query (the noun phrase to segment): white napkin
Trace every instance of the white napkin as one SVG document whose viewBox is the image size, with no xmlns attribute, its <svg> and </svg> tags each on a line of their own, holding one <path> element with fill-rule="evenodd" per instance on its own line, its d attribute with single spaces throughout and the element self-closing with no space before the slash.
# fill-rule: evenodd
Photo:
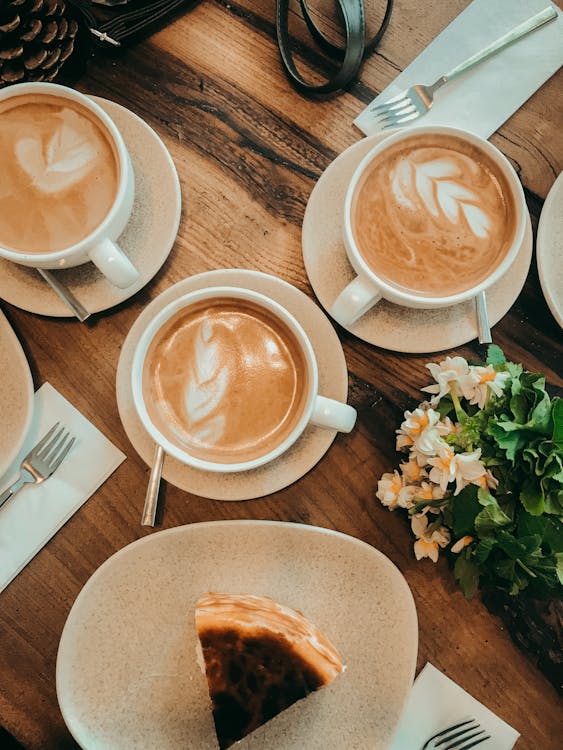
<svg viewBox="0 0 563 750">
<path fill-rule="evenodd" d="M 68 455 L 54 475 L 40 485 L 26 485 L 0 508 L 0 592 L 4 589 L 46 543 L 127 457 L 58 392 L 49 383 L 45 383 L 35 394 L 33 421 L 22 450 L 12 468 L 3 479 L 0 492 L 7 488 L 17 477 L 20 461 L 52 426 L 58 421 L 76 437 L 76 441 Z"/>
<path fill-rule="evenodd" d="M 559 10 L 559 18 L 534 31 L 448 84 L 436 94 L 433 107 L 425 116 L 411 123 L 417 125 L 444 125 L 466 129 L 486 139 L 494 132 L 552 75 L 563 65 L 563 15 Z M 378 132 L 379 126 L 369 110 L 374 103 L 381 103 L 414 84 L 431 84 L 442 75 L 520 23 L 549 5 L 546 0 L 474 0 L 353 122 L 366 136 Z"/>
<path fill-rule="evenodd" d="M 460 720 L 475 718 L 492 737 L 478 746 L 480 750 L 511 750 L 520 734 L 431 664 L 427 663 L 416 678 L 392 745 L 390 750 L 412 750 L 420 747 L 428 738 Z"/>
</svg>

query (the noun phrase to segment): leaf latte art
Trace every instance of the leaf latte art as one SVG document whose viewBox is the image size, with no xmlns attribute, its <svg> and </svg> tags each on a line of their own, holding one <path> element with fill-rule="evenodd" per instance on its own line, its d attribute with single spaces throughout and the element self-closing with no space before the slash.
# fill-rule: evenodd
<svg viewBox="0 0 563 750">
<path fill-rule="evenodd" d="M 149 347 L 143 372 L 143 394 L 150 418 L 162 434 L 181 449 L 200 459 L 221 463 L 236 463 L 252 460 L 268 453 L 287 438 L 299 421 L 304 409 L 308 392 L 308 372 L 305 357 L 293 333 L 268 310 L 246 300 L 219 298 L 191 304 L 163 325 Z"/>
<path fill-rule="evenodd" d="M 352 230 L 361 255 L 377 276 L 390 284 L 416 294 L 435 296 L 449 296 L 469 289 L 484 280 L 503 259 L 513 241 L 516 220 L 514 199 L 504 174 L 488 154 L 475 146 L 452 135 L 421 134 L 412 136 L 390 146 L 375 157 L 358 184 L 352 207 Z"/>
<path fill-rule="evenodd" d="M 119 178 L 119 168 L 112 139 L 104 124 L 77 102 L 50 94 L 25 94 L 6 99 L 0 103 L 0 157 L 2 165 L 2 176 L 0 180 L 0 245 L 15 252 L 30 253 L 54 252 L 73 246 L 91 234 L 107 216 L 116 198 Z"/>
</svg>

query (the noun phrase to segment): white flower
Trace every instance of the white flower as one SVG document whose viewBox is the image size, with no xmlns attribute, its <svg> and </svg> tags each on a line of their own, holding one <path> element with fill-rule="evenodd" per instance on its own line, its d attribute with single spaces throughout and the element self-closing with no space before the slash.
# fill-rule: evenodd
<svg viewBox="0 0 563 750">
<path fill-rule="evenodd" d="M 423 392 L 434 394 L 431 400 L 432 405 L 436 405 L 442 397 L 453 391 L 457 395 L 461 395 L 461 391 L 459 385 L 459 379 L 465 377 L 469 372 L 469 366 L 467 362 L 464 358 L 458 356 L 453 358 L 448 357 L 438 364 L 434 363 L 430 363 L 426 365 L 435 380 L 437 384 L 422 388 Z"/>
<path fill-rule="evenodd" d="M 376 495 L 383 505 L 387 506 L 391 511 L 397 506 L 399 492 L 402 488 L 404 483 L 402 478 L 397 470 L 392 473 L 384 473 L 378 483 L 378 487 Z"/>
<path fill-rule="evenodd" d="M 470 371 L 467 377 L 460 381 L 460 385 L 462 389 L 463 395 L 471 404 L 477 404 L 480 409 L 484 407 L 492 392 L 497 396 L 501 396 L 507 380 L 510 376 L 508 372 L 497 372 L 491 364 L 486 367 L 476 366 L 470 366 Z"/>
<path fill-rule="evenodd" d="M 450 541 L 450 534 L 447 528 L 442 526 L 428 533 L 428 519 L 426 515 L 420 514 L 412 516 L 411 523 L 411 528 L 417 539 L 414 545 L 414 550 L 417 561 L 427 556 L 436 563 L 439 555 L 439 548 L 447 546 Z"/>
<path fill-rule="evenodd" d="M 408 462 L 400 463 L 400 469 L 406 483 L 412 484 L 410 483 L 418 482 L 427 477 L 427 472 L 418 462 L 415 457 L 410 456 Z"/>
<path fill-rule="evenodd" d="M 412 453 L 418 461 L 419 465 L 424 466 L 427 461 L 421 461 L 417 453 L 426 456 L 435 456 L 442 436 L 448 434 L 451 430 L 451 423 L 449 419 L 445 422 L 441 422 L 439 413 L 430 407 L 424 408 L 419 407 L 412 412 L 405 411 L 405 419 L 397 433 L 397 448 L 407 445 L 411 447 Z"/>
<path fill-rule="evenodd" d="M 439 485 L 423 481 L 417 485 L 406 485 L 399 491 L 398 496 L 397 504 L 401 507 L 408 509 L 412 508 L 415 504 L 414 499 L 430 501 L 443 498 L 445 493 Z M 426 506 L 420 512 L 424 514 L 428 512 L 435 513 L 439 512 L 439 509 Z"/>
<path fill-rule="evenodd" d="M 483 488 L 494 489 L 498 486 L 499 482 L 494 476 L 490 470 L 486 470 L 484 474 L 475 479 L 472 483 L 478 485 Z"/>
<path fill-rule="evenodd" d="M 439 448 L 437 457 L 430 458 L 428 462 L 432 467 L 429 476 L 430 480 L 445 490 L 448 484 L 456 481 L 455 496 L 469 483 L 473 483 L 486 473 L 486 469 L 480 461 L 481 449 L 477 449 L 470 453 L 455 454 L 448 444 L 443 443 Z"/>
<path fill-rule="evenodd" d="M 460 553 L 463 549 L 474 541 L 473 537 L 466 535 L 461 538 L 456 542 L 452 545 L 451 550 L 454 553 Z"/>
</svg>

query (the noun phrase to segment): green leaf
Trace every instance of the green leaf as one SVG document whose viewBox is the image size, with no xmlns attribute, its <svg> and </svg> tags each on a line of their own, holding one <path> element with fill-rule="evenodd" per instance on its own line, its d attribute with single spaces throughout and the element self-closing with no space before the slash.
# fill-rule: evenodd
<svg viewBox="0 0 563 750">
<path fill-rule="evenodd" d="M 481 506 L 477 498 L 478 489 L 476 485 L 467 485 L 458 495 L 451 498 L 450 503 L 452 509 L 453 521 L 453 529 L 455 538 L 461 538 L 462 536 L 474 534 L 474 529 L 475 519 L 481 510 Z"/>
<path fill-rule="evenodd" d="M 552 407 L 552 417 L 554 425 L 552 439 L 557 444 L 563 446 L 563 399 L 559 398 L 555 398 Z"/>
<path fill-rule="evenodd" d="M 505 364 L 506 360 L 505 356 L 501 348 L 494 344 L 488 345 L 486 364 L 497 365 Z"/>
<path fill-rule="evenodd" d="M 494 572 L 499 576 L 504 579 L 510 581 L 514 580 L 515 574 L 515 561 L 510 559 L 504 559 L 497 562 L 493 567 Z"/>
<path fill-rule="evenodd" d="M 513 534 L 501 529 L 496 538 L 498 547 L 511 559 L 523 558 L 539 550 L 541 542 L 541 536 L 537 535 L 533 535 L 517 538 Z"/>
<path fill-rule="evenodd" d="M 556 572 L 559 583 L 563 585 L 563 553 L 558 553 L 555 555 L 556 561 Z"/>
<path fill-rule="evenodd" d="M 519 496 L 522 503 L 527 512 L 535 516 L 541 515 L 545 511 L 544 496 L 541 487 L 538 481 L 531 477 L 523 485 Z"/>
<path fill-rule="evenodd" d="M 454 574 L 456 579 L 459 583 L 466 599 L 471 599 L 475 594 L 479 585 L 479 566 L 466 555 L 466 550 L 457 557 L 454 567 Z"/>
<path fill-rule="evenodd" d="M 492 551 L 496 545 L 496 539 L 493 537 L 489 537 L 480 541 L 476 546 L 474 552 L 474 557 L 477 562 L 482 564 L 487 560 Z"/>
<path fill-rule="evenodd" d="M 479 537 L 485 537 L 490 536 L 496 531 L 512 524 L 512 520 L 501 508 L 495 500 L 494 502 L 484 507 L 477 516 L 475 520 L 475 529 Z"/>
</svg>

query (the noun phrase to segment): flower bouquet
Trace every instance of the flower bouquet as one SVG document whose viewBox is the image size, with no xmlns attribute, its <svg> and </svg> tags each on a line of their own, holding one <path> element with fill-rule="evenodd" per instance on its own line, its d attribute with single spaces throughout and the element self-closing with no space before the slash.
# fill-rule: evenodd
<svg viewBox="0 0 563 750">
<path fill-rule="evenodd" d="M 436 382 L 422 390 L 432 396 L 412 412 L 407 411 L 397 435 L 397 449 L 405 453 L 406 460 L 392 473 L 385 473 L 378 483 L 377 498 L 390 509 L 404 508 L 408 513 L 415 538 L 414 549 L 417 560 L 426 557 L 436 562 L 442 548 L 455 560 L 454 573 L 466 597 L 471 598 L 478 588 L 502 590 L 513 596 L 523 591 L 536 598 L 559 598 L 563 590 L 563 399 L 549 399 L 542 374 L 525 371 L 521 365 L 506 361 L 498 346 L 489 346 L 487 362 L 471 365 L 462 357 L 448 357 L 440 363 L 426 365 Z"/>
</svg>

